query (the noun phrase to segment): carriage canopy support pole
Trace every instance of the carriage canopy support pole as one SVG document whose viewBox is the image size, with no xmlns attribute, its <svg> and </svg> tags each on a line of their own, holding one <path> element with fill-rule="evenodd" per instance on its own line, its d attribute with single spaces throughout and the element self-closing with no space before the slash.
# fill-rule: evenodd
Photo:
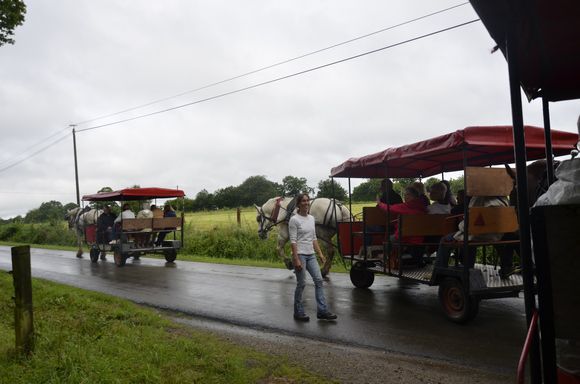
<svg viewBox="0 0 580 384">
<path fill-rule="evenodd" d="M 553 155 L 552 148 L 551 131 L 551 127 L 549 109 L 549 101 L 544 97 L 542 97 L 543 110 L 544 128 L 545 133 L 546 157 L 547 174 L 548 178 L 549 185 L 551 185 L 554 181 Z"/>
<path fill-rule="evenodd" d="M 78 167 L 77 157 L 76 140 L 76 136 L 75 125 L 71 125 L 72 129 L 73 143 L 74 158 L 75 176 L 76 194 L 76 198 L 77 206 L 81 207 L 80 206 L 80 195 L 79 188 Z"/>
<path fill-rule="evenodd" d="M 529 328 L 536 307 L 533 286 L 533 267 L 531 255 L 530 222 L 528 205 L 527 184 L 526 153 L 520 85 L 518 55 L 518 45 L 515 30 L 519 25 L 519 21 L 514 9 L 518 8 L 514 1 L 511 1 L 512 17 L 507 23 L 506 28 L 507 33 L 506 40 L 506 46 L 509 77 L 514 143 L 514 152 L 516 164 L 516 175 L 518 206 L 518 215 L 520 227 L 520 254 L 524 287 L 524 296 L 527 324 Z M 537 384 L 541 383 L 541 366 L 537 333 L 532 341 L 530 352 L 531 384 Z"/>
</svg>

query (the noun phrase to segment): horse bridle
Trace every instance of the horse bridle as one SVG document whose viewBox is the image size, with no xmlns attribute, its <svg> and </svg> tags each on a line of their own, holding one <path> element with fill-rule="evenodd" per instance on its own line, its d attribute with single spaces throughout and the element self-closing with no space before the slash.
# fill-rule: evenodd
<svg viewBox="0 0 580 384">
<path fill-rule="evenodd" d="M 288 216 L 287 214 L 283 220 L 277 220 L 277 217 L 275 217 L 267 216 L 264 212 L 262 206 L 261 208 L 260 206 L 258 211 L 261 219 L 260 226 L 261 227 L 260 232 L 264 232 L 267 233 L 280 223 L 287 221 Z M 264 229 L 263 224 L 262 224 L 264 220 L 268 220 L 268 224 Z M 288 212 L 288 210 L 280 205 L 279 208 L 284 210 L 284 211 Z"/>
</svg>

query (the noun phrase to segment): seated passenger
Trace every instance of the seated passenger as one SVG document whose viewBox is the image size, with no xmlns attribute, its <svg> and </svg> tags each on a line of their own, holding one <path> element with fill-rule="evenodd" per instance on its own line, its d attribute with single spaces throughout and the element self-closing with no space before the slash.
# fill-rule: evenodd
<svg viewBox="0 0 580 384">
<path fill-rule="evenodd" d="M 164 209 L 164 217 L 177 217 L 176 213 L 172 208 L 170 204 L 165 204 Z M 166 236 L 170 231 L 161 231 L 163 232 L 159 232 L 158 237 L 155 243 L 155 245 L 160 246 L 162 245 L 164 240 Z"/>
<path fill-rule="evenodd" d="M 453 194 L 451 190 L 451 186 L 449 181 L 447 180 L 442 180 L 441 183 L 442 183 L 446 186 L 447 190 L 444 198 L 444 202 L 452 207 L 456 206 L 458 203 L 455 196 Z"/>
<path fill-rule="evenodd" d="M 449 259 L 453 245 L 454 244 L 461 248 L 464 237 L 464 230 L 465 222 L 461 221 L 457 232 L 448 234 L 442 238 L 437 254 L 435 266 L 444 268 L 448 267 Z M 470 199 L 469 207 L 507 207 L 508 203 L 507 198 L 498 196 L 496 197 L 485 197 L 475 196 Z M 490 233 L 492 234 L 469 235 L 469 241 L 498 241 L 503 237 L 503 233 Z M 476 247 L 469 247 L 468 260 L 464 261 L 468 268 L 473 268 L 475 263 Z"/>
<path fill-rule="evenodd" d="M 150 206 L 150 209 L 153 214 L 153 217 L 154 219 L 163 218 L 163 211 L 153 204 L 153 205 Z M 152 233 L 151 239 L 151 243 L 154 244 L 156 243 L 157 235 L 157 233 Z"/>
<path fill-rule="evenodd" d="M 399 204 L 404 202 L 401 197 L 393 188 L 393 184 L 391 180 L 386 178 L 381 181 L 380 190 L 380 194 L 379 198 L 380 202 L 387 204 Z M 366 227 L 367 234 L 364 240 L 365 246 L 368 246 L 372 244 L 372 240 L 373 238 L 372 233 L 384 233 L 386 230 L 386 225 L 370 225 Z M 394 232 L 394 226 L 390 225 L 389 228 L 389 232 L 392 233 Z"/>
<path fill-rule="evenodd" d="M 463 214 L 464 212 L 465 194 L 465 190 L 462 189 L 457 191 L 457 197 L 456 195 L 457 200 L 457 204 L 451 208 L 451 213 L 452 215 L 456 215 Z"/>
<path fill-rule="evenodd" d="M 113 235 L 115 239 L 118 239 L 121 231 L 121 221 L 124 219 L 134 219 L 136 215 L 132 212 L 129 204 L 125 203 L 123 205 L 121 214 L 115 218 L 114 222 Z"/>
<path fill-rule="evenodd" d="M 430 205 L 430 201 L 428 197 L 426 195 L 425 187 L 423 183 L 419 181 L 418 181 L 411 183 L 410 187 L 416 190 L 419 196 L 419 199 L 423 204 L 426 207 Z"/>
<path fill-rule="evenodd" d="M 154 204 L 150 206 L 150 209 L 153 214 L 153 217 L 156 218 L 162 218 L 163 216 L 163 211 L 156 206 Z"/>
<path fill-rule="evenodd" d="M 409 186 L 404 189 L 404 203 L 388 205 L 377 200 L 377 206 L 384 211 L 390 211 L 390 213 L 394 215 L 409 214 L 419 214 L 426 213 L 426 209 L 424 203 L 420 200 L 420 196 L 416 189 Z M 423 239 L 422 237 L 409 237 L 405 236 L 404 242 L 411 243 L 421 243 Z M 395 232 L 390 238 L 391 241 L 395 241 L 399 239 L 399 230 L 398 225 L 396 225 Z"/>
<path fill-rule="evenodd" d="M 447 188 L 444 183 L 439 182 L 430 187 L 430 199 L 434 202 L 427 207 L 427 212 L 430 214 L 448 214 L 451 212 L 451 208 L 450 204 L 446 202 L 445 197 L 446 199 Z"/>
<path fill-rule="evenodd" d="M 387 178 L 384 178 L 381 183 L 380 190 L 381 194 L 380 199 L 381 202 L 387 204 L 399 204 L 404 202 L 401 197 L 393 188 L 393 184 L 391 180 Z"/>
<path fill-rule="evenodd" d="M 130 205 L 127 203 L 123 204 L 123 205 L 121 214 L 115 219 L 115 223 L 117 223 L 121 222 L 122 219 L 131 219 L 135 218 L 135 214 L 131 211 Z"/>
<path fill-rule="evenodd" d="M 144 248 L 150 245 L 151 233 L 139 233 L 134 235 L 135 243 L 138 248 Z M 154 217 L 154 213 L 148 208 L 144 208 L 136 214 L 136 219 L 151 219 Z M 140 231 L 142 232 L 151 232 L 153 228 L 149 227 L 150 228 L 145 228 Z"/>
</svg>

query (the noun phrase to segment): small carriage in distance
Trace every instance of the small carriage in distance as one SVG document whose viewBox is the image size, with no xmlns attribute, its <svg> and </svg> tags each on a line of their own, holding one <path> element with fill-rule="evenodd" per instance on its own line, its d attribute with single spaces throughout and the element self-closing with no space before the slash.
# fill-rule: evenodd
<svg viewBox="0 0 580 384">
<path fill-rule="evenodd" d="M 468 207 L 466 199 L 462 218 L 440 214 L 418 214 L 394 215 L 375 207 L 363 207 L 362 220 L 350 222 L 338 223 L 339 248 L 343 258 L 351 262 L 350 278 L 357 288 L 370 288 L 377 273 L 423 284 L 439 287 L 439 298 L 446 317 L 453 322 L 464 323 L 474 318 L 478 312 L 480 300 L 516 296 L 523 290 L 523 277 L 517 273 L 501 277 L 497 268 L 497 260 L 491 254 L 500 247 L 510 247 L 519 253 L 519 239 L 515 235 L 508 240 L 496 241 L 472 241 L 469 235 L 512 234 L 520 229 L 515 207 Z M 447 172 L 464 171 L 464 190 L 468 197 L 508 196 L 514 188 L 514 182 L 505 168 L 490 168 L 494 165 L 512 164 L 514 159 L 512 126 L 491 126 L 487 127 L 470 127 L 430 139 L 357 158 L 352 158 L 331 169 L 331 178 L 341 177 L 350 178 L 423 178 Z M 463 240 L 450 245 L 455 249 L 455 261 L 443 266 L 436 264 L 434 256 L 438 250 L 441 237 L 457 231 L 457 223 L 464 220 Z M 527 160 L 543 159 L 545 153 L 544 132 L 542 128 L 525 126 Z M 552 130 L 553 155 L 568 155 L 578 140 L 578 134 Z M 459 264 L 460 258 L 467 259 L 474 249 L 480 249 L 475 266 L 468 263 Z M 395 220 L 399 229 L 399 239 L 391 240 L 389 230 Z M 409 237 L 424 238 L 422 243 L 405 243 Z"/>
<path fill-rule="evenodd" d="M 124 202 L 136 201 L 142 203 L 154 201 L 158 199 L 166 199 L 177 198 L 181 207 L 176 207 L 181 213 L 181 217 L 121 218 L 120 222 L 115 224 L 115 237 L 111 242 L 97 235 L 98 228 L 96 224 L 85 227 L 85 240 L 90 248 L 90 260 L 97 263 L 100 253 L 112 252 L 115 264 L 120 267 L 124 266 L 129 257 L 137 258 L 146 254 L 163 254 L 167 262 L 172 262 L 176 260 L 178 250 L 182 247 L 184 238 L 183 229 L 184 222 L 183 203 L 184 191 L 177 189 L 155 188 L 129 188 L 111 192 L 104 192 L 83 196 L 82 201 L 95 203 L 95 208 L 102 209 L 108 202 Z M 155 239 L 155 238 L 162 235 L 163 241 L 156 244 Z"/>
</svg>

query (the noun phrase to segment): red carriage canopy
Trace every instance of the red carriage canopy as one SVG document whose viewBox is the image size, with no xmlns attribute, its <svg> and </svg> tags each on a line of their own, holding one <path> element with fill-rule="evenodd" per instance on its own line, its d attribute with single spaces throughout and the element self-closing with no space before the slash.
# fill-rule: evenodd
<svg viewBox="0 0 580 384">
<path fill-rule="evenodd" d="M 395 148 L 391 148 L 372 154 L 357 158 L 352 158 L 331 169 L 331 177 L 372 178 L 392 177 L 396 178 L 403 177 L 407 178 L 426 177 L 445 172 L 458 171 L 464 169 L 464 157 L 467 166 L 486 166 L 514 163 L 513 134 L 512 126 L 486 126 L 484 127 L 470 127 L 416 143 Z M 526 151 L 528 160 L 537 160 L 545 157 L 544 129 L 531 126 L 525 126 Z M 554 156 L 567 155 L 573 149 L 578 140 L 578 134 L 568 132 L 551 130 Z"/>
<path fill-rule="evenodd" d="M 177 189 L 156 188 L 129 188 L 111 192 L 105 192 L 83 196 L 82 201 L 115 201 L 138 200 L 146 200 L 158 198 L 169 198 L 184 197 L 185 195 L 184 191 Z"/>
</svg>

